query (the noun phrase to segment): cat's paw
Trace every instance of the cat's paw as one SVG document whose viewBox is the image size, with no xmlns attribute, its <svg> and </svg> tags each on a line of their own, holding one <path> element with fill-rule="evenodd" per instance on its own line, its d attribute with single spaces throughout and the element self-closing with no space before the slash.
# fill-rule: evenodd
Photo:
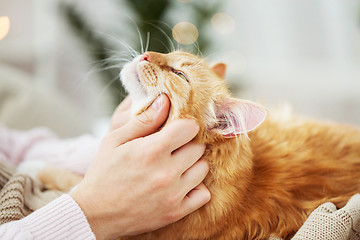
<svg viewBox="0 0 360 240">
<path fill-rule="evenodd" d="M 38 174 L 48 167 L 50 166 L 46 162 L 39 160 L 34 160 L 32 161 L 26 161 L 21 163 L 17 168 L 16 173 L 25 175 L 30 176 L 33 180 L 37 181 L 41 182 L 40 181 L 38 178 Z"/>
<path fill-rule="evenodd" d="M 43 161 L 28 161 L 20 164 L 17 170 L 17 174 L 22 174 L 30 176 L 33 180 L 40 183 L 47 189 L 52 190 L 56 190 L 64 192 L 68 192 L 82 180 L 82 176 L 61 168 L 53 166 Z"/>
</svg>

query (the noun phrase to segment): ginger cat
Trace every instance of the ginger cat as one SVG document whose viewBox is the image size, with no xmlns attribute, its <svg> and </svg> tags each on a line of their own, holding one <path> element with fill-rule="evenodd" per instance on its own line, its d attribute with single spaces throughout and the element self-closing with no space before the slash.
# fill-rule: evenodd
<svg viewBox="0 0 360 240">
<path fill-rule="evenodd" d="M 270 113 L 268 117 L 267 110 L 261 105 L 248 101 L 232 98 L 226 86 L 224 78 L 226 67 L 222 62 L 211 67 L 203 59 L 188 53 L 178 51 L 167 54 L 148 52 L 138 57 L 125 65 L 121 73 L 122 82 L 133 98 L 133 114 L 141 114 L 160 93 L 166 93 L 172 102 L 168 121 L 179 118 L 192 118 L 198 121 L 201 128 L 195 140 L 207 144 L 207 149 L 203 157 L 209 161 L 210 171 L 204 182 L 212 194 L 210 202 L 198 210 L 175 223 L 152 232 L 124 239 L 174 240 L 178 239 L 195 240 L 268 239 L 271 234 L 286 239 L 291 238 L 304 222 L 310 213 L 321 203 L 331 201 L 338 207 L 343 207 L 350 197 L 360 191 L 360 130 L 347 126 L 301 119 L 294 116 L 278 117 Z"/>
<path fill-rule="evenodd" d="M 267 111 L 261 105 L 231 97 L 224 80 L 226 66 L 221 63 L 211 67 L 201 58 L 185 52 L 174 52 L 167 54 L 147 52 L 126 65 L 121 73 L 122 82 L 133 98 L 135 114 L 139 114 L 161 93 L 166 93 L 172 102 L 168 121 L 179 118 L 195 118 L 201 127 L 196 140 L 207 144 L 207 149 L 203 157 L 207 159 L 210 165 L 210 171 L 204 182 L 211 192 L 212 197 L 210 202 L 200 209 L 177 222 L 159 230 L 127 239 L 161 239 L 166 240 L 189 239 L 266 239 L 272 234 L 287 239 L 294 235 L 312 211 L 320 204 L 327 201 L 333 202 L 339 207 L 343 207 L 350 197 L 360 191 L 360 130 L 346 126 L 300 119 L 295 117 L 280 119 L 271 114 L 267 117 Z"/>
</svg>

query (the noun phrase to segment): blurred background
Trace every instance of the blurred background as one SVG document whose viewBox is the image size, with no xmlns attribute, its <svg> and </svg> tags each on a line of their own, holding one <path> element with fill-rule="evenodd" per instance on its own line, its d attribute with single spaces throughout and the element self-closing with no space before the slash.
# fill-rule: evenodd
<svg viewBox="0 0 360 240">
<path fill-rule="evenodd" d="M 234 96 L 264 103 L 270 109 L 280 104 L 290 103 L 297 114 L 342 122 L 360 126 L 360 0 L 159 0 L 122 0 L 94 1 L 46 0 L 8 1 L 0 0 L 0 122 L 12 128 L 25 129 L 45 125 L 62 137 L 69 137 L 89 132 L 101 134 L 106 126 L 107 120 L 116 106 L 126 95 L 119 81 L 118 74 L 125 62 L 131 60 L 135 52 L 142 52 L 144 48 L 153 51 L 166 52 L 180 48 L 206 57 L 209 62 L 224 62 L 228 64 L 227 78 Z"/>
</svg>

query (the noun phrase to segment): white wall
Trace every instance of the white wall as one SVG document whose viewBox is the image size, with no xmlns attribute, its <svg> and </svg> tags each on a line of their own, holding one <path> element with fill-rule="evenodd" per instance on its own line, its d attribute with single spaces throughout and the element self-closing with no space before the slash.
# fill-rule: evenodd
<svg viewBox="0 0 360 240">
<path fill-rule="evenodd" d="M 232 80 L 242 84 L 244 90 L 239 93 L 245 98 L 260 99 L 269 104 L 274 105 L 284 102 L 290 102 L 298 113 L 306 115 L 336 120 L 360 125 L 360 0 L 261 0 L 235 0 L 227 1 L 226 12 L 234 17 L 236 24 L 236 31 L 229 36 L 219 35 L 217 41 L 223 45 L 217 49 L 224 52 L 221 58 L 230 62 L 229 75 Z M 239 68 L 242 69 L 239 75 Z"/>
<path fill-rule="evenodd" d="M 58 94 L 66 100 L 62 104 L 72 108 L 67 111 L 62 108 L 64 121 L 58 121 L 62 126 L 56 128 L 51 117 L 52 113 L 51 106 L 45 107 L 46 102 L 52 103 L 56 100 L 43 99 L 44 104 L 42 104 L 43 111 L 49 111 L 48 119 L 40 119 L 34 115 L 32 119 L 36 120 L 41 124 L 66 133 L 65 135 L 77 134 L 92 130 L 88 127 L 101 116 L 111 114 L 113 106 L 109 104 L 109 99 L 99 76 L 94 70 L 96 63 L 89 56 L 88 51 L 71 30 L 64 19 L 60 15 L 58 1 L 35 0 L 22 1 L 18 0 L 0 1 L 0 16 L 8 16 L 10 20 L 10 32 L 0 43 L 0 67 L 14 73 L 11 77 L 16 81 L 32 86 L 36 89 L 40 88 L 51 93 L 45 96 L 50 97 L 52 92 L 59 99 Z M 98 9 L 111 10 L 109 6 L 102 8 L 98 6 L 103 1 L 93 1 L 93 4 L 89 4 L 85 1 L 77 1 L 76 5 L 80 11 L 96 23 L 94 28 L 101 32 L 107 32 L 101 26 L 108 18 L 99 16 L 94 13 L 109 17 L 109 14 Z M 35 127 L 37 123 L 33 122 L 22 125 L 16 120 L 7 119 L 6 123 L 12 127 L 19 128 Z M 39 115 L 38 107 L 29 102 L 29 108 L 34 108 L 33 113 Z M 19 76 L 26 76 L 22 79 L 17 79 Z M 70 128 L 64 132 L 64 126 Z M 84 7 L 91 5 L 90 10 Z M 29 91 L 38 91 L 31 88 Z M 70 127 L 73 123 L 73 131 Z M 46 121 L 51 122 L 46 125 Z"/>
<path fill-rule="evenodd" d="M 298 113 L 311 116 L 331 119 L 360 125 L 360 47 L 359 24 L 360 0 L 226 0 L 223 10 L 234 18 L 236 25 L 235 32 L 229 35 L 221 35 L 210 27 L 208 32 L 214 43 L 210 59 L 217 61 L 222 60 L 229 63 L 229 79 L 235 84 L 240 85 L 242 90 L 238 93 L 241 97 L 256 100 L 260 99 L 269 106 L 284 102 L 291 102 Z M 10 64 L 31 75 L 34 83 L 59 91 L 81 110 L 98 116 L 108 113 L 106 97 L 96 74 L 89 74 L 93 64 L 86 54 L 86 50 L 59 17 L 56 1 L 38 0 L 13 0 L 0 2 L 0 16 L 6 15 L 10 17 L 11 25 L 10 33 L 5 39 L 0 41 L 0 64 Z M 115 1 L 75 1 L 66 0 L 77 6 L 78 10 L 89 18 L 94 25 L 94 31 L 111 35 L 116 31 L 124 32 L 122 40 L 126 42 L 132 29 L 128 29 L 129 14 L 125 8 L 111 7 L 119 2 Z M 170 13 L 178 20 L 184 20 L 190 15 L 176 9 Z"/>
</svg>

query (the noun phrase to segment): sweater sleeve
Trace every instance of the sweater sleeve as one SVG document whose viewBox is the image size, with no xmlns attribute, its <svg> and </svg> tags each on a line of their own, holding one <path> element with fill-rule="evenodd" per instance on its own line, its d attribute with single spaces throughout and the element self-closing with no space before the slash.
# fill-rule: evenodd
<svg viewBox="0 0 360 240">
<path fill-rule="evenodd" d="M 0 239 L 10 239 L 8 240 L 27 239 L 33 240 L 42 239 L 51 239 L 55 240 L 66 239 L 77 239 L 82 240 L 95 239 L 95 236 L 91 230 L 90 225 L 89 225 L 83 212 L 76 202 L 68 195 L 64 194 L 58 198 L 24 218 L 20 220 L 7 223 L 0 226 Z"/>
</svg>

